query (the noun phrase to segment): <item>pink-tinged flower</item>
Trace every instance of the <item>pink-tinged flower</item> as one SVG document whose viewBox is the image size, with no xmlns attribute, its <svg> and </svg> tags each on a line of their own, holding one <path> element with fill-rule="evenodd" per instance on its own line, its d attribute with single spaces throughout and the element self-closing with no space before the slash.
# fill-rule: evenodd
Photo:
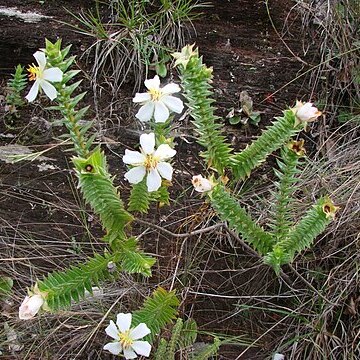
<svg viewBox="0 0 360 360">
<path fill-rule="evenodd" d="M 151 346 L 149 342 L 145 341 L 140 341 L 138 340 L 151 333 L 150 329 L 143 323 L 141 323 L 134 328 L 131 328 L 132 317 L 131 313 L 124 314 L 123 312 L 117 315 L 116 325 L 111 319 L 110 324 L 105 330 L 107 335 L 113 338 L 115 341 L 106 344 L 102 349 L 110 351 L 113 355 L 118 355 L 123 352 L 125 359 L 136 359 L 138 355 L 149 357 L 151 350 Z"/>
<path fill-rule="evenodd" d="M 38 51 L 33 54 L 39 66 L 32 65 L 27 69 L 29 73 L 29 81 L 35 81 L 28 94 L 25 98 L 30 102 L 34 101 L 38 95 L 39 89 L 42 89 L 46 95 L 51 99 L 49 100 L 54 100 L 57 96 L 57 91 L 55 87 L 50 82 L 61 82 L 63 77 L 63 73 L 58 67 L 46 69 L 47 60 L 44 52 Z"/>
<path fill-rule="evenodd" d="M 135 116 L 141 121 L 145 122 L 149 121 L 153 116 L 156 122 L 163 123 L 170 117 L 170 111 L 177 113 L 181 113 L 183 109 L 183 102 L 179 99 L 170 95 L 181 91 L 180 86 L 174 83 L 170 83 L 161 88 L 160 85 L 160 80 L 158 74 L 152 79 L 145 80 L 145 85 L 148 90 L 146 93 L 136 93 L 133 102 L 142 104 L 142 106 Z"/>
<path fill-rule="evenodd" d="M 197 175 L 192 177 L 192 183 L 194 187 L 195 191 L 203 193 L 204 192 L 206 192 L 211 191 L 214 186 L 214 184 L 209 180 L 205 178 L 201 175 Z"/>
<path fill-rule="evenodd" d="M 40 295 L 38 294 L 30 296 L 26 296 L 21 305 L 19 308 L 19 318 L 23 320 L 28 320 L 34 318 L 36 314 L 37 314 L 44 303 L 44 298 Z"/>
<path fill-rule="evenodd" d="M 295 115 L 296 117 L 296 126 L 300 123 L 306 123 L 314 121 L 320 116 L 322 115 L 322 112 L 317 109 L 313 104 L 309 102 L 305 103 L 299 102 L 301 101 L 296 101 L 296 103 L 295 107 L 291 109 Z"/>
<path fill-rule="evenodd" d="M 140 137 L 140 152 L 136 151 L 125 150 L 125 154 L 123 158 L 123 162 L 133 166 L 129 171 L 125 173 L 125 177 L 130 183 L 135 184 L 140 183 L 146 175 L 146 183 L 149 192 L 157 191 L 161 186 L 161 177 L 167 180 L 171 181 L 173 172 L 172 166 L 165 161 L 171 158 L 176 154 L 176 151 L 166 144 L 161 144 L 156 151 L 155 148 L 155 136 L 154 132 L 149 134 L 142 134 Z"/>
</svg>

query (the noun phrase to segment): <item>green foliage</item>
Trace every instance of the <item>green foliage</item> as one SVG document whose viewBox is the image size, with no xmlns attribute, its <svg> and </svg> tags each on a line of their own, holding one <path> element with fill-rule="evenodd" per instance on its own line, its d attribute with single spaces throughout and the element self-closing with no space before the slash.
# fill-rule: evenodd
<svg viewBox="0 0 360 360">
<path fill-rule="evenodd" d="M 163 185 L 156 191 L 149 193 L 149 197 L 150 201 L 154 202 L 159 203 L 159 206 L 168 205 L 169 205 L 170 201 L 168 187 L 164 183 L 166 183 L 166 181 L 164 181 L 163 180 Z"/>
<path fill-rule="evenodd" d="M 119 271 L 126 271 L 129 273 L 140 273 L 146 276 L 151 276 L 151 267 L 156 260 L 144 254 L 137 249 L 137 244 L 135 238 L 130 238 L 120 247 L 118 251 L 111 253 L 105 253 L 104 255 L 96 254 L 86 262 L 70 268 L 62 272 L 58 271 L 48 275 L 44 280 L 38 281 L 38 288 L 45 295 L 47 306 L 53 311 L 70 306 L 72 300 L 77 301 L 86 296 L 86 290 L 92 294 L 92 286 L 96 285 L 99 286 L 102 280 L 116 278 Z"/>
<path fill-rule="evenodd" d="M 214 340 L 214 344 L 207 345 L 197 353 L 192 347 L 196 340 L 197 336 L 197 323 L 192 319 L 188 319 L 185 323 L 182 319 L 178 318 L 172 329 L 170 340 L 168 341 L 161 337 L 155 356 L 155 360 L 176 360 L 176 352 L 184 350 L 189 355 L 184 358 L 195 359 L 209 359 L 211 356 L 216 355 L 220 345 L 220 341 L 216 338 Z"/>
<path fill-rule="evenodd" d="M 46 295 L 46 303 L 50 310 L 55 311 L 61 308 L 71 306 L 71 300 L 78 301 L 86 295 L 86 290 L 90 293 L 92 293 L 92 285 L 99 285 L 99 282 L 105 279 L 114 277 L 117 272 L 110 272 L 108 268 L 109 264 L 117 262 L 118 253 L 110 254 L 105 253 L 104 255 L 96 254 L 86 262 L 77 266 L 73 266 L 62 272 L 54 272 L 42 280 L 37 283 L 39 290 Z"/>
<path fill-rule="evenodd" d="M 139 250 L 137 244 L 137 240 L 133 237 L 119 244 L 119 260 L 122 269 L 128 273 L 140 273 L 145 276 L 151 276 L 151 267 L 157 261 L 153 258 L 145 254 Z"/>
<path fill-rule="evenodd" d="M 146 182 L 146 177 L 140 183 L 136 184 L 132 184 L 132 188 L 129 201 L 128 211 L 133 212 L 137 211 L 143 213 L 147 213 L 149 209 L 150 202 L 155 202 L 160 204 L 160 206 L 169 204 L 169 194 L 167 186 L 163 185 L 156 191 L 148 193 Z"/>
<path fill-rule="evenodd" d="M 249 244 L 253 246 L 260 254 L 266 254 L 271 250 L 274 243 L 274 239 L 271 234 L 266 232 L 258 225 L 255 222 L 240 205 L 238 201 L 225 189 L 223 185 L 219 184 L 213 189 L 210 195 L 211 205 L 216 211 L 222 221 L 226 221 L 229 223 L 229 227 L 234 229 L 237 233 L 241 234 L 242 238 Z"/>
<path fill-rule="evenodd" d="M 292 262 L 295 254 L 309 247 L 317 236 L 323 232 L 333 217 L 337 209 L 328 197 L 322 198 L 304 216 L 294 228 L 293 225 L 294 217 L 300 218 L 293 210 L 294 199 L 292 197 L 296 189 L 297 177 L 299 173 L 297 167 L 299 159 L 304 153 L 303 141 L 293 141 L 284 146 L 281 152 L 281 160 L 277 160 L 279 170 L 274 169 L 275 173 L 279 180 L 275 184 L 277 191 L 273 193 L 275 204 L 270 222 L 271 232 L 265 231 L 255 223 L 238 202 L 222 185 L 218 184 L 209 195 L 212 205 L 222 220 L 229 222 L 229 227 L 233 229 L 260 254 L 264 256 L 264 262 L 269 265 L 279 274 L 281 265 Z"/>
<path fill-rule="evenodd" d="M 178 350 L 184 350 L 190 353 L 192 345 L 195 343 L 197 336 L 197 325 L 194 319 L 189 319 L 184 322 L 183 320 L 179 318 L 176 323 L 172 330 L 171 338 L 169 342 L 168 348 L 167 359 L 175 359 L 175 352 Z"/>
<path fill-rule="evenodd" d="M 214 339 L 214 343 L 212 344 L 206 345 L 206 347 L 196 354 L 191 357 L 191 360 L 206 360 L 215 355 L 216 355 L 220 347 L 221 343 L 221 342 L 216 336 Z"/>
<path fill-rule="evenodd" d="M 215 107 L 211 104 L 215 101 L 211 98 L 212 94 L 212 69 L 207 67 L 202 62 L 202 58 L 199 56 L 197 51 L 192 51 L 191 47 L 191 53 L 188 61 L 186 65 L 179 65 L 179 69 L 181 74 L 181 80 L 191 117 L 193 118 L 193 122 L 195 129 L 199 136 L 197 140 L 199 144 L 206 148 L 202 155 L 206 161 L 208 166 L 216 170 L 219 174 L 223 173 L 229 162 L 229 155 L 231 148 L 227 142 L 225 137 L 221 132 L 221 126 L 218 122 L 218 117 L 214 115 Z"/>
<path fill-rule="evenodd" d="M 303 145 L 295 142 L 291 143 L 294 149 L 285 147 L 281 152 L 282 160 L 278 162 L 279 170 L 274 170 L 279 180 L 276 184 L 277 192 L 273 193 L 275 200 L 273 216 L 269 223 L 272 232 L 263 230 L 240 205 L 237 199 L 221 184 L 229 176 L 223 172 L 228 169 L 232 171 L 230 177 L 236 180 L 248 178 L 255 168 L 265 161 L 268 156 L 280 148 L 294 136 L 303 129 L 307 122 L 296 117 L 296 113 L 303 104 L 298 101 L 296 109 L 289 109 L 283 112 L 283 116 L 277 117 L 271 126 L 264 130 L 262 134 L 241 152 L 232 154 L 232 150 L 221 133 L 214 110 L 211 88 L 212 70 L 203 65 L 202 58 L 198 56 L 198 51 L 193 49 L 194 45 L 188 45 L 180 52 L 172 54 L 180 71 L 182 83 L 195 129 L 199 135 L 198 142 L 206 148 L 203 154 L 208 166 L 216 170 L 221 176 L 218 180 L 218 184 L 208 193 L 212 206 L 222 221 L 227 221 L 230 228 L 234 229 L 237 233 L 261 255 L 266 257 L 265 261 L 274 267 L 277 273 L 281 264 L 291 261 L 296 251 L 303 249 L 312 242 L 323 226 L 319 225 L 312 231 L 304 233 L 304 242 L 300 242 L 292 247 L 284 245 L 291 243 L 294 238 L 301 237 L 300 233 L 307 230 L 305 225 L 298 227 L 299 234 L 295 235 L 291 233 L 293 220 L 292 215 L 292 196 L 295 190 L 294 186 L 297 181 L 297 174 L 298 155 L 302 153 L 297 148 Z M 250 118 L 253 114 L 257 120 L 260 114 L 253 111 L 253 102 L 247 91 L 242 91 L 240 98 L 242 112 Z M 306 215 L 304 220 L 306 225 L 312 221 Z M 292 240 L 287 239 L 290 232 Z M 233 116 L 234 110 L 228 117 Z"/>
<path fill-rule="evenodd" d="M 70 50 L 71 46 L 61 49 L 61 39 L 54 43 L 52 43 L 48 40 L 46 40 L 46 53 L 49 66 L 58 68 L 63 71 L 63 78 L 62 82 L 53 84 L 58 90 L 58 95 L 56 99 L 58 106 L 53 106 L 51 109 L 60 111 L 63 116 L 63 123 L 66 127 L 69 133 L 64 135 L 65 138 L 70 138 L 74 146 L 74 149 L 77 154 L 82 157 L 87 157 L 88 155 L 95 136 L 87 138 L 86 134 L 93 124 L 90 122 L 85 126 L 80 124 L 89 107 L 89 106 L 78 109 L 76 108 L 78 104 L 84 97 L 86 93 L 82 93 L 75 96 L 71 96 L 81 83 L 81 80 L 74 83 L 68 83 L 80 72 L 76 70 L 69 70 L 75 60 L 75 56 L 67 57 Z"/>
<path fill-rule="evenodd" d="M 16 113 L 16 109 L 21 107 L 25 105 L 25 102 L 22 95 L 22 92 L 25 88 L 27 84 L 26 78 L 26 74 L 24 72 L 24 67 L 19 64 L 15 69 L 15 73 L 11 75 L 13 77 L 8 81 L 7 86 L 6 104 L 11 108 L 11 113 Z"/>
<path fill-rule="evenodd" d="M 292 207 L 294 203 L 293 195 L 296 190 L 296 184 L 298 181 L 297 175 L 301 172 L 297 169 L 299 158 L 300 156 L 286 146 L 284 146 L 281 152 L 281 160 L 277 159 L 279 170 L 273 169 L 278 180 L 279 181 L 274 182 L 277 191 L 272 193 L 275 201 L 271 226 L 274 234 L 277 239 L 283 239 L 288 233 L 292 225 L 293 214 Z"/>
<path fill-rule="evenodd" d="M 132 189 L 130 195 L 129 203 L 128 207 L 128 211 L 132 212 L 137 211 L 143 213 L 147 213 L 149 209 L 150 202 L 149 193 L 147 189 L 146 181 L 145 177 L 140 183 L 136 184 L 132 184 Z"/>
<path fill-rule="evenodd" d="M 294 228 L 292 228 L 288 235 L 280 241 L 278 241 L 271 252 L 264 257 L 264 262 L 272 266 L 278 274 L 281 265 L 292 261 L 296 253 L 301 251 L 309 247 L 317 236 L 322 233 L 330 222 L 336 209 L 332 204 L 327 197 L 318 200 L 316 204 L 307 211 L 305 215 Z M 333 207 L 331 210 L 327 211 L 327 206 L 329 209 Z"/>
<path fill-rule="evenodd" d="M 147 336 L 148 340 L 152 342 L 164 327 L 175 319 L 177 312 L 178 307 L 180 303 L 176 296 L 174 291 L 168 292 L 162 288 L 159 288 L 153 292 L 152 296 L 147 299 L 144 303 L 141 309 L 133 312 L 133 322 L 134 326 L 144 322 L 149 328 L 152 333 Z"/>
<path fill-rule="evenodd" d="M 282 161 L 278 161 L 280 169 L 275 171 L 279 181 L 276 185 L 279 191 L 275 194 L 276 200 L 275 207 L 273 215 L 273 219 L 270 220 L 272 231 L 265 231 L 259 226 L 254 221 L 240 205 L 235 197 L 234 197 L 220 184 L 216 185 L 209 195 L 211 203 L 222 221 L 227 221 L 230 228 L 232 228 L 249 244 L 260 254 L 264 256 L 264 262 L 272 267 L 278 275 L 280 270 L 280 266 L 293 261 L 295 254 L 309 247 L 317 236 L 322 233 L 333 218 L 337 209 L 328 197 L 322 198 L 309 210 L 306 213 L 296 226 L 293 226 L 294 217 L 299 218 L 298 214 L 293 214 L 292 207 L 293 202 L 292 193 L 297 189 L 293 187 L 297 180 L 296 176 L 298 173 L 296 166 L 298 162 L 298 155 L 286 147 L 282 150 Z"/>
<path fill-rule="evenodd" d="M 191 346 L 195 343 L 197 337 L 198 331 L 197 324 L 194 320 L 190 318 L 184 322 L 181 331 L 181 333 L 178 340 L 178 347 L 179 349 L 183 349 L 187 348 Z"/>
<path fill-rule="evenodd" d="M 258 126 L 258 124 L 261 120 L 261 112 L 253 110 L 253 101 L 248 92 L 244 90 L 240 94 L 240 109 L 232 108 L 227 116 L 230 124 L 235 125 L 239 123 L 246 124 L 249 120 L 253 125 Z"/>
<path fill-rule="evenodd" d="M 10 294 L 11 290 L 13 286 L 13 281 L 11 278 L 7 277 L 0 276 L 0 298 L 9 294 Z"/>
<path fill-rule="evenodd" d="M 163 338 L 161 338 L 158 345 L 156 352 L 154 356 L 154 360 L 170 360 L 167 356 L 167 348 L 168 342 Z"/>
<path fill-rule="evenodd" d="M 104 153 L 97 147 L 88 158 L 73 158 L 79 180 L 79 187 L 83 194 L 85 201 L 90 204 L 95 213 L 99 215 L 103 226 L 107 230 L 107 235 L 106 239 L 111 243 L 116 239 L 125 238 L 125 226 L 133 219 L 132 215 L 125 210 L 123 203 L 107 169 L 106 159 Z"/>
<path fill-rule="evenodd" d="M 183 320 L 180 318 L 178 318 L 174 326 L 173 327 L 171 337 L 168 346 L 168 359 L 175 359 L 175 351 L 176 353 L 178 343 L 180 338 L 181 332 L 183 325 Z"/>
<path fill-rule="evenodd" d="M 236 179 L 244 179 L 250 176 L 251 171 L 258 166 L 273 152 L 278 149 L 294 135 L 302 129 L 302 126 L 295 127 L 295 116 L 292 110 L 286 110 L 283 117 L 277 117 L 275 122 L 263 132 L 261 136 L 254 141 L 242 151 L 233 155 L 231 159 L 231 168 Z"/>
</svg>

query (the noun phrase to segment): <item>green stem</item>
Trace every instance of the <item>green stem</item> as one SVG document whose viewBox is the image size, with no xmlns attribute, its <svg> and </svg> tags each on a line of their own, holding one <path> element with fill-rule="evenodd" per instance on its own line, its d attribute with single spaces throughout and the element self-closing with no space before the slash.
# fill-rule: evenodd
<svg viewBox="0 0 360 360">
<path fill-rule="evenodd" d="M 61 89 L 58 96 L 57 100 L 61 108 L 61 112 L 64 117 L 64 123 L 70 134 L 70 136 L 74 144 L 74 147 L 78 155 L 84 158 L 88 157 L 89 153 L 86 145 L 87 141 L 84 136 L 81 132 L 79 125 L 75 118 L 74 109 L 70 104 L 71 100 L 67 93 L 65 89 Z"/>
</svg>

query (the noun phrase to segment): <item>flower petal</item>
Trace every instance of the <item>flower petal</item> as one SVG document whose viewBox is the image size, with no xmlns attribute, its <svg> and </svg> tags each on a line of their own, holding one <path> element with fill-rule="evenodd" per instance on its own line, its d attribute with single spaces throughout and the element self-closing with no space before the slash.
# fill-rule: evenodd
<svg viewBox="0 0 360 360">
<path fill-rule="evenodd" d="M 169 117 L 169 111 L 165 104 L 161 101 L 157 101 L 156 103 L 155 101 L 155 110 L 154 114 L 155 122 L 159 122 L 162 123 L 166 121 Z"/>
<path fill-rule="evenodd" d="M 146 159 L 144 155 L 137 151 L 132 151 L 127 149 L 125 150 L 125 154 L 123 157 L 123 162 L 126 164 L 137 165 L 143 165 Z"/>
<path fill-rule="evenodd" d="M 132 345 L 132 349 L 139 355 L 141 355 L 147 357 L 150 355 L 151 350 L 151 346 L 149 342 L 145 341 L 135 341 Z"/>
<path fill-rule="evenodd" d="M 149 192 L 157 191 L 161 186 L 161 178 L 157 170 L 152 168 L 148 174 L 146 182 L 147 186 Z"/>
<path fill-rule="evenodd" d="M 44 70 L 44 69 L 46 65 L 46 56 L 44 52 L 40 51 L 36 51 L 33 55 L 37 62 L 41 71 Z"/>
<path fill-rule="evenodd" d="M 153 154 L 155 146 L 155 135 L 154 133 L 151 133 L 147 134 L 142 134 L 140 137 L 140 143 L 142 150 L 145 154 Z"/>
<path fill-rule="evenodd" d="M 115 324 L 111 319 L 109 325 L 105 330 L 106 334 L 116 340 L 119 340 L 119 331 Z"/>
<path fill-rule="evenodd" d="M 201 175 L 197 175 L 192 177 L 192 183 L 194 187 L 195 191 L 202 193 L 204 192 L 211 191 L 214 186 L 214 185 L 212 182 L 205 178 Z"/>
<path fill-rule="evenodd" d="M 40 295 L 38 294 L 30 296 L 26 296 L 21 305 L 19 308 L 19 318 L 23 320 L 27 320 L 33 318 L 37 314 L 44 303 L 44 298 Z"/>
<path fill-rule="evenodd" d="M 308 122 L 316 120 L 321 114 L 321 113 L 313 104 L 308 102 L 309 103 L 306 103 L 298 109 L 296 115 L 301 121 Z"/>
<path fill-rule="evenodd" d="M 131 169 L 127 172 L 126 172 L 124 176 L 129 182 L 133 184 L 137 184 L 142 181 L 144 177 L 146 174 L 146 168 L 143 166 L 138 166 Z"/>
<path fill-rule="evenodd" d="M 45 94 L 51 99 L 49 100 L 54 100 L 57 96 L 57 91 L 56 89 L 52 84 L 45 80 L 40 80 L 39 83 L 40 87 L 44 90 Z"/>
<path fill-rule="evenodd" d="M 156 168 L 162 177 L 167 180 L 171 181 L 173 172 L 173 168 L 172 167 L 169 163 L 163 162 L 159 162 Z"/>
<path fill-rule="evenodd" d="M 122 353 L 122 348 L 119 342 L 110 342 L 112 343 L 107 343 L 103 348 L 104 350 L 108 350 L 109 351 L 113 354 L 116 355 L 120 354 L 121 351 Z"/>
<path fill-rule="evenodd" d="M 151 94 L 149 93 L 136 93 L 135 97 L 133 98 L 133 102 L 136 103 L 143 103 L 147 102 L 151 100 Z"/>
<path fill-rule="evenodd" d="M 161 89 L 161 91 L 164 95 L 176 93 L 181 91 L 181 89 L 179 85 L 174 83 L 169 83 Z"/>
<path fill-rule="evenodd" d="M 142 338 L 147 335 L 151 333 L 151 331 L 147 326 L 145 323 L 140 323 L 140 324 L 130 331 L 130 337 L 134 340 L 136 340 Z"/>
<path fill-rule="evenodd" d="M 168 159 L 176 155 L 176 150 L 173 149 L 167 144 L 161 144 L 155 152 L 154 157 L 160 161 Z"/>
<path fill-rule="evenodd" d="M 52 68 L 44 70 L 43 75 L 43 79 L 48 81 L 55 82 L 61 82 L 63 77 L 63 72 L 58 68 Z"/>
<path fill-rule="evenodd" d="M 39 82 L 37 79 L 32 86 L 26 98 L 29 102 L 31 102 L 35 100 L 38 94 L 39 90 Z"/>
<path fill-rule="evenodd" d="M 160 80 L 158 75 L 155 75 L 153 79 L 148 79 L 143 82 L 148 90 L 155 89 L 159 89 L 160 85 Z"/>
<path fill-rule="evenodd" d="M 140 120 L 140 121 L 145 122 L 149 121 L 152 117 L 154 112 L 155 105 L 154 102 L 149 101 L 141 107 L 135 116 Z"/>
<path fill-rule="evenodd" d="M 161 100 L 170 110 L 177 113 L 181 113 L 183 110 L 184 106 L 182 100 L 179 99 L 173 96 L 163 96 Z"/>
<path fill-rule="evenodd" d="M 117 319 L 116 324 L 119 329 L 121 332 L 125 332 L 129 330 L 131 325 L 132 318 L 132 314 L 130 313 L 120 313 L 117 315 Z"/>
<path fill-rule="evenodd" d="M 133 350 L 129 349 L 124 349 L 124 357 L 127 359 L 136 359 L 137 357 L 137 355 Z"/>
</svg>

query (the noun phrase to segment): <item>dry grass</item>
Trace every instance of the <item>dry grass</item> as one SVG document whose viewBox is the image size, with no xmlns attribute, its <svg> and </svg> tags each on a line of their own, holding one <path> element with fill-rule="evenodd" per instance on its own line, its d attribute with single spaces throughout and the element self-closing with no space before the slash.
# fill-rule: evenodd
<svg viewBox="0 0 360 360">
<path fill-rule="evenodd" d="M 317 50 L 315 57 L 319 65 L 315 67 L 311 73 L 310 85 L 319 98 L 319 102 L 327 111 L 329 124 L 332 125 L 334 121 L 345 122 L 354 117 L 358 123 L 360 118 L 360 26 L 360 4 L 358 0 L 332 1 L 308 1 L 298 0 L 296 7 L 302 15 L 304 34 L 308 42 L 311 37 Z"/>
</svg>

